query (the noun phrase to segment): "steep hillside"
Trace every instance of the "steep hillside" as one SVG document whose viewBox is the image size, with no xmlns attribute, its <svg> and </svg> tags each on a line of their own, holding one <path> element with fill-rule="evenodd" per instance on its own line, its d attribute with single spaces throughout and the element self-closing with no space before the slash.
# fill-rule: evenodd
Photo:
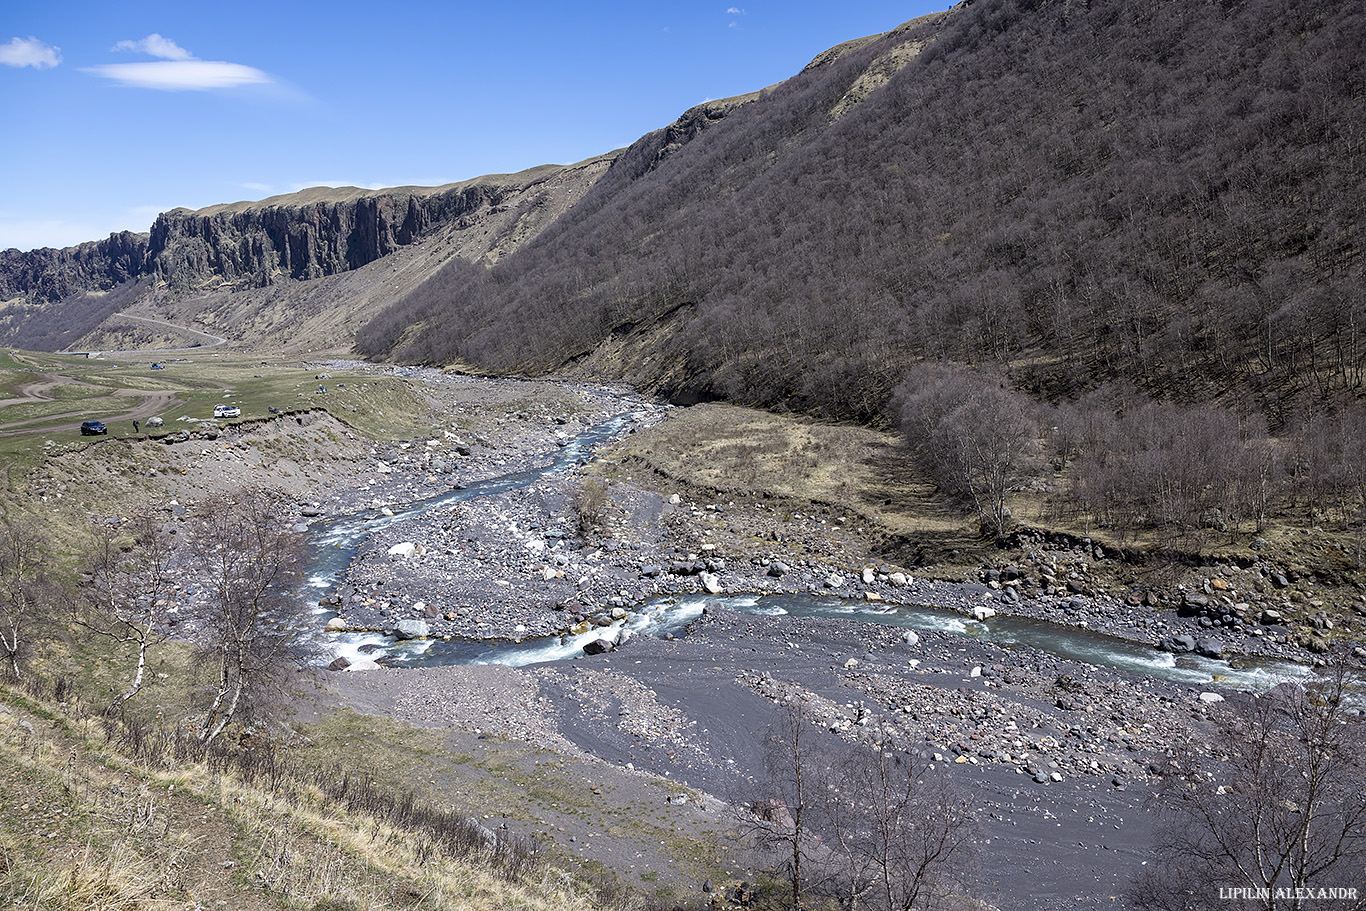
<svg viewBox="0 0 1366 911">
<path fill-rule="evenodd" d="M 1054 397 L 1124 378 L 1154 395 L 1200 400 L 1235 395 L 1280 418 L 1293 400 L 1359 393 L 1366 378 L 1366 303 L 1360 213 L 1366 207 L 1361 106 L 1366 96 L 1366 10 L 1330 1 L 1152 4 L 1120 0 L 978 0 L 824 56 L 680 147 L 662 130 L 633 144 L 580 205 L 527 247 L 489 269 L 456 262 L 362 331 L 359 347 L 372 356 L 531 372 L 578 366 L 695 397 L 719 396 L 754 404 L 781 404 L 835 417 L 879 420 L 889 393 L 922 357 L 1001 365 L 1019 386 Z"/>
<path fill-rule="evenodd" d="M 451 255 L 491 263 L 531 238 L 573 205 L 607 168 L 614 156 L 609 154 L 568 166 L 545 166 L 511 175 L 496 175 L 434 188 L 409 187 L 378 191 L 318 188 L 269 199 L 162 213 L 148 235 L 123 234 L 65 250 L 7 251 L 0 255 L 0 337 L 3 343 L 32 349 L 125 347 L 139 342 L 124 320 L 113 319 L 107 331 L 97 328 L 111 315 L 124 311 L 206 329 L 243 344 L 349 348 L 355 327 L 421 281 Z"/>
</svg>

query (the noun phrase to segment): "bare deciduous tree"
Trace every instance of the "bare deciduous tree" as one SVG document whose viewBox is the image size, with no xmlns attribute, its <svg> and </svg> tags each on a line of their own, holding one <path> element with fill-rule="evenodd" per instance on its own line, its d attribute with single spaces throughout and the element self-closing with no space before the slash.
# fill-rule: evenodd
<svg viewBox="0 0 1366 911">
<path fill-rule="evenodd" d="M 750 828 L 762 848 L 778 852 L 777 868 L 786 887 L 782 904 L 793 909 L 806 908 L 810 900 L 820 899 L 850 911 L 911 911 L 964 906 L 963 872 L 974 847 L 970 802 L 942 773 L 885 738 L 876 745 L 840 743 L 803 718 L 798 708 L 789 706 L 768 736 L 767 775 L 761 799 L 754 801 Z"/>
<path fill-rule="evenodd" d="M 781 857 L 778 867 L 789 890 L 790 907 L 796 911 L 804 906 L 805 897 L 813 887 L 815 860 L 820 841 L 816 833 L 816 815 L 827 786 L 828 754 L 819 744 L 819 731 L 794 708 L 789 707 L 768 734 L 765 758 L 767 777 L 760 797 L 754 801 L 751 829 L 761 849 L 778 851 Z"/>
<path fill-rule="evenodd" d="M 897 401 L 902 428 L 912 449 L 933 473 L 941 490 L 973 506 L 985 527 L 997 535 L 1004 533 L 1012 521 L 1006 498 L 1031 461 L 1038 443 L 1039 431 L 1028 397 L 1013 392 L 993 378 L 963 368 L 941 365 L 921 365 L 909 373 L 898 393 Z"/>
<path fill-rule="evenodd" d="M 278 694 L 298 663 L 307 656 L 310 644 L 303 605 L 296 592 L 301 568 L 302 539 L 288 525 L 278 496 L 271 491 L 254 489 L 202 502 L 192 528 L 191 561 L 207 588 L 208 600 L 204 617 L 204 648 L 216 675 L 200 738 L 206 742 L 215 739 L 232 719 L 264 711 Z"/>
<path fill-rule="evenodd" d="M 17 680 L 22 677 L 21 666 L 23 656 L 30 646 L 37 630 L 50 616 L 54 604 L 61 592 L 46 570 L 50 549 L 36 525 L 25 520 L 0 525 L 0 661 L 8 662 L 8 672 Z"/>
<path fill-rule="evenodd" d="M 844 867 L 844 907 L 897 911 L 962 906 L 962 870 L 973 850 L 971 806 L 966 796 L 951 785 L 944 772 L 884 739 L 870 749 L 862 745 L 855 746 L 840 765 L 827 807 L 828 820 Z"/>
<path fill-rule="evenodd" d="M 1326 676 L 1306 686 L 1284 685 L 1267 694 L 1246 699 L 1220 714 L 1210 756 L 1193 749 L 1179 760 L 1158 798 L 1166 829 L 1157 867 L 1134 891 L 1133 900 L 1139 907 L 1176 909 L 1241 908 L 1281 911 L 1317 908 L 1352 909 L 1366 908 L 1366 756 L 1366 724 L 1356 709 L 1349 707 L 1346 667 L 1337 662 Z M 1355 897 L 1328 896 L 1331 889 L 1356 890 Z"/>
<path fill-rule="evenodd" d="M 110 708 L 114 709 L 139 693 L 143 686 L 149 650 L 164 638 L 160 632 L 167 597 L 173 587 L 172 550 L 166 535 L 151 516 L 142 516 L 133 525 L 131 532 L 104 523 L 96 528 L 96 540 L 87 563 L 92 577 L 85 599 L 73 602 L 72 619 L 76 624 L 93 633 L 131 647 L 135 653 L 126 688 L 111 700 Z"/>
</svg>

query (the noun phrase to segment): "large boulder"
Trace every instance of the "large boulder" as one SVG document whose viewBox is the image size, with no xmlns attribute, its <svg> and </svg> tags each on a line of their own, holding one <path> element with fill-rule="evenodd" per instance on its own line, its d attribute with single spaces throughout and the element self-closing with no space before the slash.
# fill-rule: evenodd
<svg viewBox="0 0 1366 911">
<path fill-rule="evenodd" d="M 349 672 L 375 670 L 379 669 L 381 665 L 373 659 L 367 658 L 358 658 L 350 661 L 345 670 Z"/>
<path fill-rule="evenodd" d="M 1179 613 L 1183 616 L 1195 616 L 1206 611 L 1210 604 L 1210 598 L 1202 593 L 1187 593 L 1184 597 Z"/>
<path fill-rule="evenodd" d="M 1195 642 L 1195 651 L 1200 655 L 1211 658 L 1221 658 L 1223 655 L 1224 643 L 1220 640 L 1212 638 L 1201 638 Z"/>
<path fill-rule="evenodd" d="M 429 626 L 425 620 L 417 619 L 406 619 L 399 621 L 395 628 L 396 639 L 405 640 L 423 638 L 429 636 Z"/>
</svg>

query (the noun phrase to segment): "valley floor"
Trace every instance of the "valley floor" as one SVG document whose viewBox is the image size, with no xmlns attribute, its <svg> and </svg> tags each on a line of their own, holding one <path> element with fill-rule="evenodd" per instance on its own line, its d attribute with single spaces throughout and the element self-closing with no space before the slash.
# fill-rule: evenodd
<svg viewBox="0 0 1366 911">
<path fill-rule="evenodd" d="M 1144 803 L 1170 755 L 1199 747 L 1208 719 L 1207 683 L 1174 683 L 947 632 L 921 631 L 908 642 L 899 629 L 855 619 L 758 616 L 714 603 L 678 637 L 634 637 L 603 654 L 521 666 L 384 667 L 383 655 L 412 652 L 385 635 L 404 620 L 423 620 L 432 637 L 522 640 L 591 628 L 652 599 L 731 594 L 813 593 L 871 605 L 933 605 L 966 617 L 979 606 L 1108 631 L 1142 642 L 1206 630 L 1167 607 L 1127 604 L 1118 596 L 1027 588 L 1019 604 L 1005 598 L 1003 588 L 893 562 L 877 519 L 852 506 L 779 494 L 787 479 L 754 473 L 745 496 L 663 472 L 643 457 L 685 413 L 622 391 L 566 383 L 498 381 L 403 369 L 436 402 L 430 437 L 372 447 L 322 413 L 225 427 L 210 447 L 193 441 L 155 447 L 160 486 L 181 499 L 243 481 L 283 484 L 297 495 L 300 524 L 318 525 L 345 516 L 371 516 L 377 525 L 322 597 L 347 631 L 332 634 L 338 670 L 319 671 L 317 693 L 299 707 L 298 722 L 337 726 L 336 718 L 386 717 L 428 732 L 436 746 L 407 772 L 431 800 L 470 807 L 499 827 L 548 839 L 565 859 L 671 897 L 697 897 L 702 884 L 753 879 L 756 857 L 743 851 L 744 805 L 764 792 L 766 738 L 787 706 L 797 706 L 829 735 L 849 742 L 881 735 L 902 738 L 974 794 L 979 851 L 975 881 L 979 897 L 1004 909 L 1114 907 L 1150 852 L 1153 824 Z M 583 430 L 623 412 L 632 415 L 619 437 L 575 469 L 391 522 L 406 503 L 545 464 Z M 1041 544 L 1014 557 L 1031 574 L 1096 573 L 1094 552 Z M 1308 658 L 1288 640 L 1220 630 L 1223 649 Z M 364 737 L 351 731 L 337 742 L 355 763 L 365 763 Z M 77 451 L 55 470 L 74 476 L 91 467 Z M 1218 591 L 1254 583 L 1235 574 L 1214 574 Z M 334 369 L 391 374 L 395 369 L 337 364 Z"/>
</svg>

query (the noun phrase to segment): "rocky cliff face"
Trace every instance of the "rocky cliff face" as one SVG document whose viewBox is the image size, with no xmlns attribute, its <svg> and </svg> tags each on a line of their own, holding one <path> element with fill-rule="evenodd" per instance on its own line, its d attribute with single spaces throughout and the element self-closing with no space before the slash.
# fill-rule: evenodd
<svg viewBox="0 0 1366 911">
<path fill-rule="evenodd" d="M 84 291 L 104 291 L 145 274 L 148 252 L 148 235 L 123 232 L 110 235 L 106 240 L 90 242 L 62 249 L 45 248 L 27 252 L 11 249 L 0 252 L 0 300 L 11 301 L 17 298 L 35 302 L 56 301 Z"/>
<path fill-rule="evenodd" d="M 159 215 L 151 230 L 148 259 L 159 280 L 175 290 L 200 287 L 210 278 L 240 288 L 263 288 L 281 277 L 309 280 L 357 269 L 420 239 L 436 227 L 450 225 L 503 204 L 508 197 L 525 189 L 527 181 L 513 179 L 478 182 L 435 191 L 418 189 L 386 191 L 354 199 L 300 203 L 290 197 L 241 207 L 217 207 L 196 212 L 177 210 Z"/>
<path fill-rule="evenodd" d="M 356 329 L 453 258 L 489 264 L 533 238 L 581 200 L 618 157 L 611 153 L 573 165 L 541 167 L 517 174 L 488 177 L 443 187 L 380 190 L 317 188 L 267 200 L 168 212 L 159 217 L 150 236 L 141 236 L 140 265 L 124 269 L 134 280 L 67 294 L 54 303 L 35 282 L 0 297 L 0 343 L 36 350 L 109 350 L 160 345 L 156 338 L 134 338 L 121 314 L 163 321 L 228 338 L 233 345 L 263 350 L 349 351 Z M 73 263 L 75 249 L 10 255 L 22 267 L 11 274 L 25 280 L 56 263 Z M 69 289 L 91 273 L 68 265 Z"/>
<path fill-rule="evenodd" d="M 210 289 L 262 289 L 283 279 L 310 280 L 356 270 L 427 236 L 480 223 L 507 222 L 501 214 L 545 193 L 576 198 L 608 167 L 611 155 L 573 166 L 544 166 L 517 174 L 486 177 L 436 188 L 404 188 L 377 191 L 319 188 L 257 202 L 222 205 L 194 211 L 178 209 L 159 215 L 148 234 L 122 233 L 71 248 L 0 252 L 0 300 L 10 308 L 27 310 L 146 278 L 174 293 Z"/>
</svg>

